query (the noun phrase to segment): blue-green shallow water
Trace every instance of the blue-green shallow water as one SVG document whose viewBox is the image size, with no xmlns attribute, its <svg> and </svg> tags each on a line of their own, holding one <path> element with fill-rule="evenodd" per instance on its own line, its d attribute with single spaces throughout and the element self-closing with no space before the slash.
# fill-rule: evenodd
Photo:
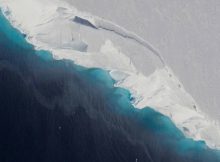
<svg viewBox="0 0 220 162">
<path fill-rule="evenodd" d="M 74 64 L 70 61 L 66 60 L 60 61 L 53 60 L 51 54 L 45 51 L 38 51 L 34 50 L 33 46 L 27 43 L 23 35 L 13 28 L 1 13 L 0 18 L 0 108 L 0 120 L 2 132 L 0 134 L 0 161 L 81 161 L 103 161 L 107 162 L 128 161 L 137 161 L 174 162 L 220 162 L 220 155 L 219 151 L 209 149 L 202 141 L 196 142 L 191 139 L 186 138 L 175 126 L 170 119 L 157 112 L 150 108 L 140 109 L 135 109 L 131 104 L 131 98 L 130 94 L 127 90 L 114 87 L 114 80 L 112 80 L 107 71 L 95 68 L 88 69 Z"/>
</svg>

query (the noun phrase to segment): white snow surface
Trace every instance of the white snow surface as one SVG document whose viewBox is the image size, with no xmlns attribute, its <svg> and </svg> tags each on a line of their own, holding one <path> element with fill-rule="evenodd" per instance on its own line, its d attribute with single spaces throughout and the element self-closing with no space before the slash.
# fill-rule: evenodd
<svg viewBox="0 0 220 162">
<path fill-rule="evenodd" d="M 111 20 L 87 12 L 81 11 L 75 7 L 72 3 L 68 3 L 60 0 L 18 0 L 0 0 L 0 5 L 5 15 L 12 24 L 15 27 L 27 35 L 27 41 L 34 45 L 36 49 L 42 49 L 51 51 L 55 59 L 68 59 L 72 60 L 77 64 L 87 67 L 95 67 L 102 68 L 109 71 L 113 79 L 117 81 L 115 86 L 125 88 L 129 90 L 134 98 L 132 104 L 137 108 L 151 107 L 157 111 L 169 117 L 186 136 L 198 140 L 204 140 L 210 148 L 220 149 L 220 128 L 217 121 L 209 117 L 210 114 L 204 113 L 189 93 L 187 93 L 182 84 L 168 65 L 167 60 L 163 58 L 159 51 L 143 37 L 128 29 L 119 25 Z M 96 6 L 96 11 L 100 7 L 103 11 L 103 6 Z M 119 13 L 123 16 L 124 10 Z M 77 16 L 78 22 L 74 21 Z M 75 1 L 77 5 L 79 1 Z M 134 25 L 138 28 L 138 24 Z"/>
</svg>

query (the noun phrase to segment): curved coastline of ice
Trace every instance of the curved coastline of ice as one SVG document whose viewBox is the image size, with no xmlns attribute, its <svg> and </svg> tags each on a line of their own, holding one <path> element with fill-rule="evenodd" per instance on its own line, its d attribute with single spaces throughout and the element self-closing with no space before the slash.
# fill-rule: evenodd
<svg viewBox="0 0 220 162">
<path fill-rule="evenodd" d="M 20 0 L 18 5 L 15 0 L 0 0 L 0 5 L 4 14 L 14 26 L 27 35 L 27 39 L 31 44 L 35 45 L 36 49 L 42 49 L 51 51 L 55 59 L 68 59 L 72 60 L 77 64 L 88 67 L 96 67 L 103 68 L 110 71 L 112 78 L 118 82 L 114 85 L 128 89 L 131 93 L 134 99 L 132 103 L 135 107 L 140 108 L 148 106 L 152 107 L 163 114 L 171 118 L 178 128 L 182 130 L 186 136 L 198 140 L 204 140 L 210 148 L 220 149 L 220 132 L 219 125 L 211 120 L 204 114 L 200 111 L 199 107 L 190 94 L 185 91 L 183 86 L 175 76 L 172 71 L 165 63 L 158 52 L 146 41 L 134 33 L 127 30 L 109 21 L 92 15 L 88 13 L 81 12 L 72 6 L 70 6 L 58 0 L 52 2 L 49 0 Z M 129 42 L 128 44 L 122 43 L 125 47 L 137 50 L 143 46 L 147 51 L 146 58 L 155 65 L 149 73 L 149 75 L 145 74 L 141 61 L 137 59 L 132 58 L 132 50 L 130 56 L 128 51 L 121 50 L 120 41 Z M 87 22 L 74 22 L 73 20 L 76 16 Z M 97 35 L 101 38 L 92 37 Z M 135 46 L 130 47 L 130 44 Z"/>
</svg>

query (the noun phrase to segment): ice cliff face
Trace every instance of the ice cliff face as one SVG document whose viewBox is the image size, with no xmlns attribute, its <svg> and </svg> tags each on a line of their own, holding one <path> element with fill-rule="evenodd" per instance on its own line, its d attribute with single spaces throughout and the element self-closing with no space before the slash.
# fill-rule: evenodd
<svg viewBox="0 0 220 162">
<path fill-rule="evenodd" d="M 155 109 L 165 115 L 170 117 L 173 121 L 188 137 L 192 137 L 196 140 L 205 140 L 208 145 L 213 148 L 220 148 L 220 130 L 217 124 L 211 121 L 199 107 L 190 94 L 185 91 L 184 86 L 174 74 L 165 60 L 157 49 L 141 36 L 132 31 L 125 28 L 112 21 L 79 10 L 74 6 L 59 0 L 52 1 L 50 0 L 20 0 L 18 4 L 15 0 L 0 0 L 0 6 L 7 17 L 13 25 L 27 35 L 26 39 L 38 49 L 42 49 L 51 51 L 55 59 L 68 59 L 72 60 L 77 64 L 88 67 L 97 67 L 105 69 L 109 71 L 112 77 L 116 82 L 115 86 L 126 88 L 131 92 L 132 96 L 131 102 L 138 108 L 149 106 Z M 138 29 L 138 24 L 135 25 Z"/>
</svg>

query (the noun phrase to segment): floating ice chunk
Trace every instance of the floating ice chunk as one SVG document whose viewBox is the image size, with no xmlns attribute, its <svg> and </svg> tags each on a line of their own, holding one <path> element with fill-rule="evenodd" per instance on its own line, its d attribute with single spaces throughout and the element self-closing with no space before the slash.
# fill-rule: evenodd
<svg viewBox="0 0 220 162">
<path fill-rule="evenodd" d="M 82 52 L 86 52 L 88 47 L 88 45 L 84 42 L 80 40 L 75 40 L 77 41 L 73 41 L 68 43 L 63 43 L 61 46 L 61 48 L 66 49 L 71 49 Z"/>
<path fill-rule="evenodd" d="M 129 76 L 127 73 L 121 71 L 113 70 L 109 72 L 111 73 L 110 74 L 113 79 L 117 81 L 121 81 L 125 79 L 125 78 Z"/>
</svg>

